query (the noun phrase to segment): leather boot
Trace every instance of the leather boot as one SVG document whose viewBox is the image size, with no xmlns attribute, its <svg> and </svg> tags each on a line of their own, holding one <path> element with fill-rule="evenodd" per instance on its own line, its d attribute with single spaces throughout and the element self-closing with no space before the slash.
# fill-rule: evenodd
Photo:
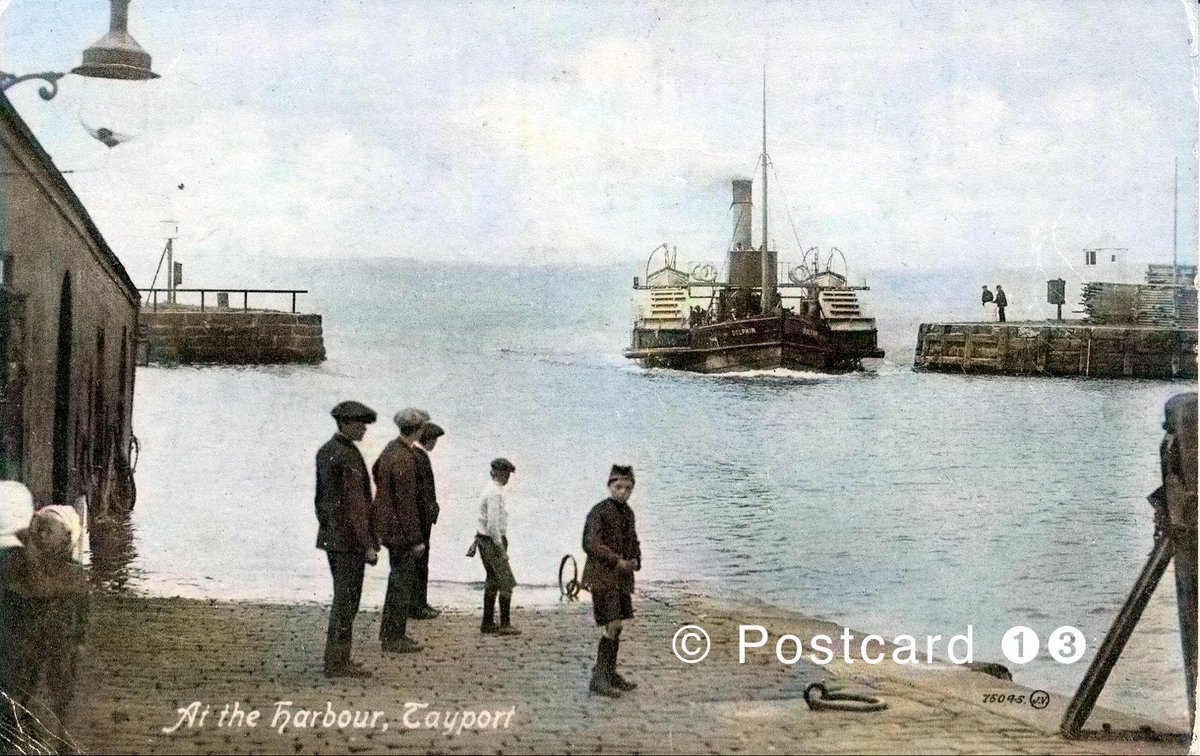
<svg viewBox="0 0 1200 756">
<path fill-rule="evenodd" d="M 480 632 L 486 634 L 493 634 L 497 632 L 497 626 L 495 622 L 495 606 L 497 595 L 495 590 L 485 588 L 484 597 L 483 619 L 480 628 Z"/>
<path fill-rule="evenodd" d="M 502 594 L 499 596 L 500 618 L 500 624 L 497 633 L 501 635 L 518 635 L 522 632 L 519 629 L 512 627 L 510 620 L 511 594 Z"/>
<path fill-rule="evenodd" d="M 610 678 L 612 685 L 619 690 L 624 692 L 628 692 L 637 688 L 637 684 L 626 680 L 617 672 L 615 667 L 618 654 L 619 656 L 620 640 L 619 634 L 613 641 L 613 649 L 609 668 Z"/>
<path fill-rule="evenodd" d="M 615 657 L 614 650 L 614 640 L 602 636 L 598 644 L 597 657 L 589 687 L 589 692 L 594 694 L 612 698 L 620 697 L 620 691 L 613 686 L 609 676 L 612 662 Z"/>
</svg>

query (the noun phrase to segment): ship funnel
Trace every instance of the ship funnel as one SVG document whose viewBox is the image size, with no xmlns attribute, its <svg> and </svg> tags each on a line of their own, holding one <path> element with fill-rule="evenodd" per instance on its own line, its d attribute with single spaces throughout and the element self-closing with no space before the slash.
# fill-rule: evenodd
<svg viewBox="0 0 1200 756">
<path fill-rule="evenodd" d="M 734 225 L 731 250 L 752 250 L 752 181 L 745 179 L 735 179 L 732 183 L 732 190 L 733 194 L 732 205 Z"/>
<path fill-rule="evenodd" d="M 761 252 L 752 246 L 752 181 L 747 179 L 736 179 L 732 181 L 733 197 L 732 211 L 734 218 L 734 223 L 732 243 L 728 253 L 729 285 L 739 288 L 757 288 L 761 282 Z"/>
</svg>

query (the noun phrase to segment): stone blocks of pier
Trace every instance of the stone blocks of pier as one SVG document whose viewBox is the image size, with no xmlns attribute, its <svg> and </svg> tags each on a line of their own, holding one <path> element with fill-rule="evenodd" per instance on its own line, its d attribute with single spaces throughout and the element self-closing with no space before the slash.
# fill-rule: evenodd
<svg viewBox="0 0 1200 756">
<path fill-rule="evenodd" d="M 173 309 L 141 312 L 139 322 L 146 347 L 146 361 L 161 364 L 254 364 L 321 363 L 325 358 L 321 315 L 265 311 L 246 311 Z"/>
<path fill-rule="evenodd" d="M 1061 376 L 1107 378 L 1151 378 L 1162 379 L 1195 378 L 1197 374 L 1197 330 L 1165 327 L 1129 326 L 1106 326 L 1058 321 L 1001 323 L 926 323 L 920 325 L 914 367 L 937 371 L 992 374 Z"/>
</svg>

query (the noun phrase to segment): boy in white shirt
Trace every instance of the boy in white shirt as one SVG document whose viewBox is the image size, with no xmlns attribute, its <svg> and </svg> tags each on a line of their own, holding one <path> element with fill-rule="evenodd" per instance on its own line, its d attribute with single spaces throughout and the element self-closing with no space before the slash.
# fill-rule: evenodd
<svg viewBox="0 0 1200 756">
<path fill-rule="evenodd" d="M 518 635 L 521 631 L 511 626 L 510 612 L 512 591 L 516 584 L 508 559 L 507 522 L 507 512 L 503 488 L 516 468 L 508 459 L 498 458 L 491 462 L 491 480 L 481 492 L 479 522 L 475 543 L 486 571 L 484 602 L 484 612 L 480 630 L 483 634 Z M 500 624 L 495 623 L 495 604 L 498 596 L 500 607 Z"/>
</svg>

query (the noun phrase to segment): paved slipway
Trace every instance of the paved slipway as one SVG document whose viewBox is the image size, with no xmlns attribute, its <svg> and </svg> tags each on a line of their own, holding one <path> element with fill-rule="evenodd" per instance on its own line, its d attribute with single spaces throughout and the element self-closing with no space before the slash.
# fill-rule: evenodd
<svg viewBox="0 0 1200 756">
<path fill-rule="evenodd" d="M 100 595 L 94 598 L 86 655 L 68 725 L 80 749 L 94 753 L 692 753 L 1184 753 L 1188 746 L 1182 738 L 1065 740 L 1056 731 L 1067 701 L 1056 695 L 1042 711 L 1025 704 L 985 702 L 986 694 L 1028 695 L 1031 691 L 977 672 L 941 665 L 914 668 L 890 663 L 781 664 L 774 658 L 773 640 L 789 632 L 805 641 L 815 633 L 840 634 L 841 628 L 764 605 L 717 602 L 702 597 L 673 593 L 635 597 L 636 614 L 622 641 L 620 665 L 627 677 L 640 683 L 640 689 L 617 700 L 590 697 L 586 690 L 597 639 L 588 600 L 513 612 L 524 634 L 513 637 L 480 636 L 476 615 L 448 612 L 435 620 L 412 623 L 410 633 L 427 647 L 419 654 L 383 655 L 376 640 L 378 613 L 363 613 L 356 625 L 356 657 L 375 675 L 371 680 L 325 680 L 320 669 L 326 609 L 316 605 L 273 605 Z M 887 710 L 868 714 L 808 710 L 801 697 L 806 684 L 819 680 L 886 699 Z M 701 663 L 684 664 L 673 655 L 670 641 L 681 625 L 702 624 L 712 638 L 712 653 Z M 770 630 L 772 642 L 737 663 L 738 623 L 759 623 Z M 1088 728 L 1132 731 L 1148 723 L 1097 709 Z M 259 713 L 256 719 L 221 719 L 221 712 Z"/>
</svg>

